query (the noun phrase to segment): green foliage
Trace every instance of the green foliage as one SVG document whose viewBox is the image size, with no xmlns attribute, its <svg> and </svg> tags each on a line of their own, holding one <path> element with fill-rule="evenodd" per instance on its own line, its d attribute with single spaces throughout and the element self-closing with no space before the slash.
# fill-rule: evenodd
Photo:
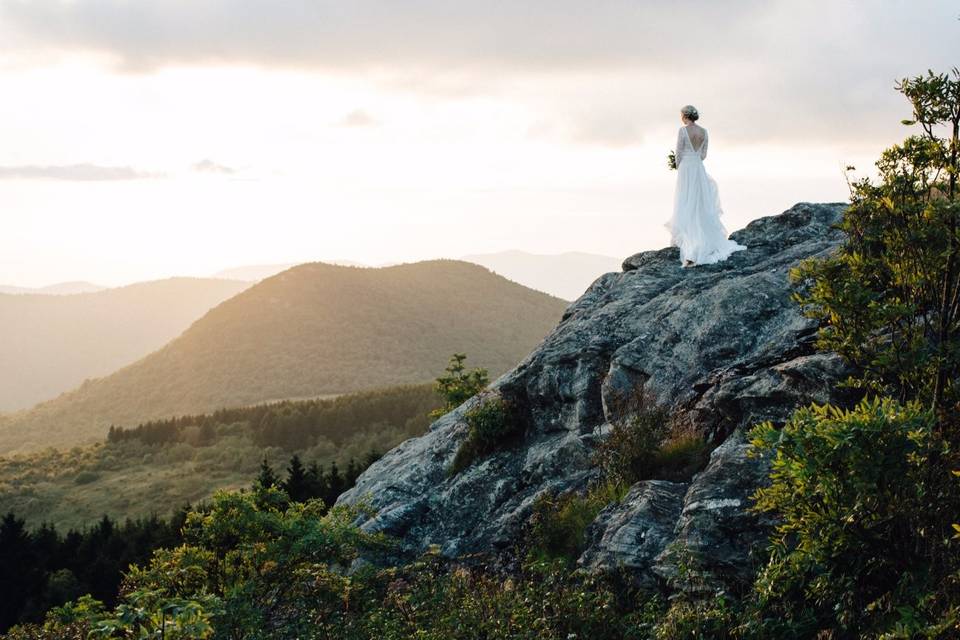
<svg viewBox="0 0 960 640">
<path fill-rule="evenodd" d="M 87 637 L 91 640 L 105 640 L 115 638 L 153 638 L 175 640 L 200 640 L 212 637 L 214 630 L 212 625 L 213 613 L 218 610 L 220 599 L 208 594 L 199 595 L 195 600 L 165 596 L 160 590 L 138 590 L 128 594 L 123 602 L 108 616 L 94 616 L 87 619 L 89 629 Z"/>
<path fill-rule="evenodd" d="M 521 576 L 502 576 L 477 568 L 456 567 L 448 569 L 437 561 L 428 559 L 410 566 L 389 570 L 381 579 L 387 581 L 383 598 L 361 614 L 350 628 L 332 628 L 327 637 L 348 640 L 375 637 L 384 640 L 406 640 L 410 638 L 437 640 L 553 640 L 557 639 L 628 640 L 648 637 L 642 629 L 648 623 L 642 612 L 632 610 L 638 596 L 628 589 L 618 589 L 596 577 L 570 575 L 565 569 L 549 564 L 532 567 Z"/>
<path fill-rule="evenodd" d="M 670 414 L 662 407 L 643 402 L 631 411 L 629 419 L 617 422 L 604 441 L 599 444 L 594 453 L 594 462 L 609 482 L 629 486 L 640 480 L 659 479 L 674 481 L 687 481 L 706 464 L 710 448 L 701 437 L 690 434 L 671 435 Z"/>
<path fill-rule="evenodd" d="M 598 446 L 594 453 L 593 460 L 606 478 L 613 482 L 628 485 L 648 477 L 654 465 L 654 457 L 670 431 L 669 416 L 665 409 L 655 406 L 644 406 L 633 412 L 629 419 L 615 423 L 607 437 Z"/>
<path fill-rule="evenodd" d="M 281 399 L 314 398 L 400 384 L 429 383 L 437 374 L 437 364 L 458 350 L 467 349 L 478 365 L 497 375 L 513 367 L 553 329 L 569 303 L 510 281 L 480 266 L 457 260 L 436 260 L 369 269 L 305 263 L 255 285 L 214 308 L 166 346 L 124 368 L 38 406 L 0 419 L 0 451 L 35 451 L 49 445 L 61 447 L 103 439 L 110 425 L 128 426 L 176 415 L 212 412 L 221 407 L 239 407 Z M 303 443 L 291 442 L 289 450 L 303 449 Z"/>
<path fill-rule="evenodd" d="M 403 385 L 321 399 L 279 402 L 218 410 L 209 414 L 191 415 L 143 423 L 131 428 L 111 427 L 107 441 L 113 443 L 135 440 L 148 444 L 186 443 L 194 447 L 209 446 L 236 432 L 234 425 L 241 425 L 256 445 L 282 447 L 288 450 L 303 450 L 325 440 L 341 446 L 361 433 L 382 430 L 387 424 L 417 436 L 424 431 L 428 423 L 423 414 L 438 407 L 440 400 L 438 394 L 427 385 Z"/>
<path fill-rule="evenodd" d="M 267 488 L 279 486 L 280 480 L 266 458 L 264 458 L 261 463 L 261 467 L 254 485 L 254 489 L 259 488 Z"/>
<path fill-rule="evenodd" d="M 791 275 L 801 286 L 796 296 L 808 315 L 821 321 L 820 348 L 839 352 L 863 372 L 850 382 L 874 392 L 889 394 L 900 399 L 919 398 L 942 411 L 960 401 L 960 390 L 954 385 L 960 374 L 960 199 L 957 188 L 957 170 L 960 135 L 960 69 L 951 73 L 902 80 L 897 87 L 911 102 L 914 117 L 904 124 L 921 126 L 922 132 L 884 151 L 877 165 L 880 182 L 874 183 L 867 178 L 851 183 L 851 201 L 840 227 L 846 234 L 846 243 L 833 257 L 804 261 Z M 946 137 L 939 135 L 944 124 L 947 128 Z"/>
<path fill-rule="evenodd" d="M 701 599 L 683 598 L 676 598 L 657 621 L 651 636 L 653 640 L 691 640 L 705 638 L 713 640 L 723 640 L 740 637 L 739 630 L 739 617 L 742 613 L 737 603 L 724 594 L 720 593 L 710 598 Z"/>
<path fill-rule="evenodd" d="M 469 428 L 467 436 L 460 445 L 449 470 L 450 475 L 455 475 L 479 459 L 504 446 L 523 430 L 523 421 L 515 404 L 498 394 L 491 394 L 481 399 L 476 406 L 465 412 L 464 418 Z"/>
<path fill-rule="evenodd" d="M 465 401 L 483 390 L 489 382 L 487 369 L 475 368 L 471 371 L 467 371 L 464 365 L 466 354 L 457 353 L 450 357 L 450 362 L 446 370 L 446 375 L 436 378 L 435 389 L 445 400 L 445 405 L 430 412 L 430 418 L 437 418 L 456 408 Z"/>
<path fill-rule="evenodd" d="M 155 516 L 147 520 L 127 521 L 121 525 L 105 516 L 95 526 L 79 532 L 72 530 L 62 537 L 53 526 L 45 525 L 32 532 L 27 532 L 24 521 L 9 513 L 0 523 L 0 633 L 16 622 L 39 621 L 45 612 L 88 592 L 109 606 L 116 604 L 121 575 L 131 563 L 141 563 L 149 559 L 152 552 L 162 556 L 182 541 L 181 530 L 187 518 L 187 510 L 180 510 L 167 522 Z M 342 474 L 334 461 L 327 470 L 315 462 L 304 468 L 297 455 L 291 457 L 286 479 L 281 481 L 267 464 L 253 490 L 283 487 L 292 502 L 306 502 L 317 497 L 325 510 L 346 489 L 352 486 L 362 471 L 380 456 L 372 451 L 361 463 L 351 460 Z M 172 607 L 169 611 L 193 620 L 197 619 L 188 602 L 171 601 L 163 605 Z M 169 629 L 179 623 L 159 617 L 158 621 Z M 194 574 L 181 572 L 178 579 L 186 584 Z M 201 505 L 196 511 L 205 513 L 209 508 Z M 289 494 L 289 488 L 297 489 L 298 494 Z M 198 553 L 191 551 L 189 556 L 200 557 Z"/>
<path fill-rule="evenodd" d="M 757 579 L 748 627 L 772 637 L 808 637 L 817 633 L 838 637 L 957 637 L 960 566 L 950 532 L 960 505 L 960 492 L 951 476 L 960 435 L 956 428 L 960 403 L 960 248 L 960 196 L 957 189 L 957 168 L 960 151 L 960 69 L 948 74 L 933 74 L 900 81 L 896 88 L 909 100 L 914 114 L 904 124 L 921 128 L 921 132 L 884 151 L 877 163 L 879 182 L 864 179 L 851 183 L 851 203 L 840 225 L 847 242 L 830 258 L 806 261 L 791 274 L 800 285 L 796 297 L 808 315 L 820 321 L 819 347 L 840 353 L 859 370 L 847 383 L 865 390 L 869 397 L 852 410 L 816 406 L 797 411 L 781 432 L 766 423 L 752 430 L 755 450 L 774 457 L 770 486 L 757 492 L 757 507 L 780 521 L 768 561 Z"/>
<path fill-rule="evenodd" d="M 168 514 L 186 504 L 209 499 L 216 489 L 248 486 L 259 470 L 263 457 L 278 474 L 287 466 L 293 453 L 324 468 L 312 477 L 324 485 L 310 487 L 310 495 L 336 498 L 353 459 L 366 466 L 371 451 L 385 452 L 412 436 L 421 435 L 430 423 L 425 413 L 441 404 L 441 399 L 429 384 L 374 390 L 330 399 L 274 403 L 148 423 L 129 429 L 115 428 L 112 441 L 85 447 L 0 457 L 0 514 L 12 509 L 34 527 L 45 521 L 64 529 L 82 527 L 104 514 L 145 518 L 155 513 Z M 212 441 L 192 440 L 191 432 L 200 437 L 205 429 L 214 433 Z M 338 465 L 339 481 L 330 474 L 333 462 Z M 298 442 L 305 443 L 304 448 L 286 448 Z"/>
<path fill-rule="evenodd" d="M 653 456 L 650 468 L 650 477 L 677 482 L 687 482 L 708 463 L 711 448 L 705 440 L 699 436 L 689 434 L 674 437 L 663 443 Z"/>
<path fill-rule="evenodd" d="M 548 491 L 540 495 L 533 505 L 526 535 L 527 554 L 529 558 L 540 560 L 564 559 L 571 564 L 581 555 L 585 548 L 587 528 L 605 506 L 621 500 L 626 493 L 628 486 L 609 482 L 601 482 L 589 488 L 585 493 L 567 492 L 559 495 Z"/>
<path fill-rule="evenodd" d="M 757 510 L 774 514 L 779 521 L 770 551 L 770 559 L 756 581 L 756 609 L 766 622 L 766 632 L 778 637 L 808 637 L 825 628 L 849 636 L 883 633 L 902 623 L 905 615 L 918 615 L 917 602 L 940 590 L 926 606 L 937 614 L 924 622 L 933 623 L 943 614 L 945 594 L 956 597 L 955 574 L 960 567 L 949 541 L 952 520 L 960 507 L 960 496 L 952 476 L 943 472 L 942 461 L 949 453 L 947 444 L 936 434 L 934 416 L 914 402 L 903 406 L 891 399 L 863 400 L 853 411 L 818 405 L 798 410 L 780 431 L 768 422 L 751 430 L 751 444 L 757 454 L 772 456 L 771 484 L 755 494 Z"/>
</svg>

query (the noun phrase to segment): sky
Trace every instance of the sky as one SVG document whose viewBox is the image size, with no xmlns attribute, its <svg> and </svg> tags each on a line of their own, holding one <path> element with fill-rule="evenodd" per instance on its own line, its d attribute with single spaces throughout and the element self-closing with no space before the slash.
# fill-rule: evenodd
<svg viewBox="0 0 960 640">
<path fill-rule="evenodd" d="M 239 265 L 341 260 L 378 264 L 516 249 L 539 253 L 581 251 L 621 257 L 667 245 L 675 176 L 665 159 L 676 140 L 680 106 L 695 104 L 711 137 L 706 169 L 718 182 L 728 231 L 802 201 L 839 202 L 848 196 L 842 168 L 850 164 L 866 175 L 881 150 L 907 136 L 908 103 L 893 89 L 896 79 L 960 65 L 960 4 L 953 0 L 724 0 L 590 0 L 349 0 L 0 0 L 0 284 L 36 286 L 77 279 L 110 286 L 177 275 L 204 276 Z"/>
</svg>

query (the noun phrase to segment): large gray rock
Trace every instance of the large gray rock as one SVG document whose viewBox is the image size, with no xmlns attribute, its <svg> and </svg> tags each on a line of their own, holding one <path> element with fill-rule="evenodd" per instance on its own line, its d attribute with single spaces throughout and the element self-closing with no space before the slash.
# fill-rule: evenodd
<svg viewBox="0 0 960 640">
<path fill-rule="evenodd" d="M 649 570 L 675 539 L 675 529 L 684 505 L 684 497 L 688 488 L 686 484 L 663 481 L 651 480 L 636 483 L 621 502 L 609 505 L 600 512 L 587 531 L 588 547 L 578 560 L 579 566 L 590 571 L 627 570 L 638 584 L 650 588 L 656 587 L 661 575 Z"/>
<path fill-rule="evenodd" d="M 623 272 L 604 274 L 567 309 L 555 330 L 518 366 L 495 381 L 490 388 L 520 407 L 523 435 L 453 477 L 446 472 L 468 430 L 463 414 L 484 399 L 476 396 L 432 424 L 428 433 L 399 445 L 361 475 L 355 487 L 340 496 L 338 503 L 355 503 L 365 497 L 379 513 L 362 524 L 368 531 L 385 531 L 400 538 L 400 555 L 414 555 L 437 543 L 447 556 L 495 551 L 514 542 L 537 496 L 547 491 L 581 491 L 597 473 L 590 460 L 592 452 L 611 426 L 635 408 L 628 400 L 640 396 L 670 408 L 678 424 L 700 434 L 717 447 L 707 468 L 686 485 L 656 482 L 639 483 L 622 503 L 606 508 L 590 529 L 591 544 L 580 563 L 592 571 L 627 566 L 641 582 L 677 579 L 679 561 L 700 567 L 714 585 L 743 576 L 755 547 L 763 541 L 767 526 L 748 511 L 749 496 L 766 476 L 765 461 L 747 458 L 741 430 L 761 420 L 783 421 L 797 405 L 834 400 L 835 382 L 847 374 L 838 357 L 814 352 L 815 322 L 802 316 L 790 295 L 788 271 L 803 258 L 828 255 L 842 239 L 833 226 L 845 205 L 800 203 L 781 215 L 756 220 L 731 236 L 749 248 L 718 264 L 682 269 L 676 248 L 640 253 L 624 260 Z"/>
</svg>

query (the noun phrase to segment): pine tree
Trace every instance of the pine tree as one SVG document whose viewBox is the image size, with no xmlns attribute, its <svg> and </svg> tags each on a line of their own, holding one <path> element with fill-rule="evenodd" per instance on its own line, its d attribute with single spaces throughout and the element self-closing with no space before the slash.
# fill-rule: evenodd
<svg viewBox="0 0 960 640">
<path fill-rule="evenodd" d="M 432 411 L 429 415 L 433 418 L 439 417 L 451 411 L 486 387 L 489 381 L 487 369 L 476 368 L 468 372 L 464 364 L 467 354 L 455 353 L 451 357 L 446 371 L 447 375 L 438 377 L 435 382 L 435 388 L 446 400 L 444 407 Z"/>
<path fill-rule="evenodd" d="M 352 486 L 362 471 L 355 459 L 351 456 L 345 471 L 345 485 L 348 487 Z"/>
<path fill-rule="evenodd" d="M 326 474 L 324 502 L 328 505 L 334 504 L 339 496 L 345 488 L 345 483 L 343 478 L 335 461 L 331 463 L 330 471 Z"/>
<path fill-rule="evenodd" d="M 281 483 L 278 477 L 268 462 L 266 457 L 264 457 L 260 467 L 260 470 L 256 481 L 253 486 L 254 490 L 261 488 L 266 488 L 274 486 L 278 487 Z"/>
<path fill-rule="evenodd" d="M 292 501 L 299 502 L 306 501 L 309 497 L 310 490 L 307 474 L 298 454 L 294 454 L 290 460 L 287 470 L 287 478 L 283 485 L 283 487 Z"/>
</svg>

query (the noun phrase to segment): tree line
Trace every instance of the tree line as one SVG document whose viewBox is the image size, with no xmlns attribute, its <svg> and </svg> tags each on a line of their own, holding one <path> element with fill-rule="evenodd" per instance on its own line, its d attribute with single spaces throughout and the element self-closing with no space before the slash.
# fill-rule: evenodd
<svg viewBox="0 0 960 640">
<path fill-rule="evenodd" d="M 187 504 L 166 519 L 157 516 L 119 521 L 104 515 L 96 524 L 81 530 L 71 529 L 64 534 L 46 522 L 30 532 L 24 520 L 9 512 L 0 521 L 0 632 L 4 632 L 15 624 L 41 621 L 48 610 L 88 594 L 110 608 L 116 604 L 123 576 L 130 566 L 147 564 L 156 549 L 172 549 L 183 543 L 182 531 L 188 512 L 205 510 L 209 506 L 202 503 L 195 506 Z M 312 463 L 305 465 L 297 453 L 291 457 L 285 473 L 281 476 L 264 460 L 258 475 L 250 487 L 251 492 L 267 487 L 282 490 L 295 503 L 319 499 L 327 510 L 341 493 L 352 487 L 361 473 L 381 455 L 372 449 L 361 461 L 351 459 L 342 471 L 334 461 L 328 466 Z"/>
</svg>

